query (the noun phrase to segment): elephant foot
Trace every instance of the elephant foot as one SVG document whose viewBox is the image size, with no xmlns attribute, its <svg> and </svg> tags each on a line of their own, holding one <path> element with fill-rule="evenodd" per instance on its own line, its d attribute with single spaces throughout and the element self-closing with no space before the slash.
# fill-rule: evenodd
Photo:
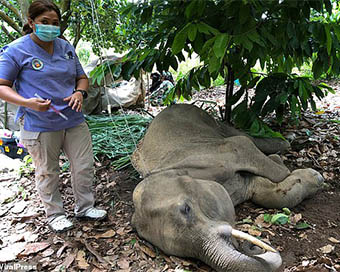
<svg viewBox="0 0 340 272">
<path fill-rule="evenodd" d="M 265 178 L 259 177 L 255 177 L 252 181 L 253 194 L 251 200 L 255 203 L 264 207 L 271 208 L 281 208 L 286 207 L 290 208 L 295 206 L 305 199 L 314 195 L 317 191 L 323 187 L 324 180 L 320 173 L 310 168 L 308 169 L 299 169 L 294 171 L 285 179 L 279 183 L 274 183 Z"/>
</svg>

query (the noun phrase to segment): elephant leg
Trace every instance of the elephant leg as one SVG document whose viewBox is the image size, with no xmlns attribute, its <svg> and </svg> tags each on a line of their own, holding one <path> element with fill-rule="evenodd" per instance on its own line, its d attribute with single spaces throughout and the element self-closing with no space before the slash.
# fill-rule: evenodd
<svg viewBox="0 0 340 272">
<path fill-rule="evenodd" d="M 314 195 L 321 187 L 322 189 L 324 179 L 318 172 L 312 169 L 301 169 L 293 171 L 286 179 L 279 183 L 274 183 L 267 179 L 262 177 L 254 176 L 251 181 L 251 184 L 249 188 L 250 198 L 254 203 L 267 208 L 281 208 L 286 207 L 290 208 L 295 206 L 305 199 Z"/>
</svg>

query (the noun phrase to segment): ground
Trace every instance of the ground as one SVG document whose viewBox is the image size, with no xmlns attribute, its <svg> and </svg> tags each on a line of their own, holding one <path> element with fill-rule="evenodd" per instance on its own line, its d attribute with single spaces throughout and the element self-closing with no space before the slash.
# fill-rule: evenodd
<svg viewBox="0 0 340 272">
<path fill-rule="evenodd" d="M 127 171 L 114 172 L 108 160 L 104 159 L 96 163 L 96 185 L 97 205 L 109 211 L 108 219 L 102 222 L 80 221 L 74 220 L 76 228 L 63 235 L 57 235 L 51 232 L 46 225 L 42 207 L 34 187 L 33 175 L 18 178 L 12 173 L 0 173 L 0 270 L 4 269 L 3 264 L 12 265 L 23 263 L 31 265 L 32 270 L 45 271 L 164 271 L 212 271 L 209 267 L 198 261 L 178 258 L 173 256 L 167 256 L 147 242 L 139 238 L 130 223 L 133 210 L 132 193 L 136 185 L 140 180 Z M 285 126 L 284 135 L 291 140 L 291 149 L 282 156 L 286 165 L 291 169 L 311 167 L 319 171 L 324 177 L 327 186 L 311 199 L 304 201 L 294 209 L 282 211 L 261 208 L 249 202 L 244 203 L 236 207 L 237 221 L 236 227 L 268 241 L 279 250 L 283 259 L 282 272 L 299 271 L 340 271 L 340 135 L 339 124 L 333 120 L 340 120 L 340 88 L 333 82 L 337 93 L 319 104 L 320 113 L 305 112 L 299 126 Z M 61 174 L 60 188 L 63 192 L 65 207 L 72 219 L 73 198 L 70 183 L 70 174 L 67 170 Z M 283 224 L 276 224 L 269 222 L 271 216 L 278 215 L 290 221 Z M 213 97 L 223 94 L 223 89 L 213 91 Z M 206 101 L 211 93 L 200 94 Z"/>
</svg>

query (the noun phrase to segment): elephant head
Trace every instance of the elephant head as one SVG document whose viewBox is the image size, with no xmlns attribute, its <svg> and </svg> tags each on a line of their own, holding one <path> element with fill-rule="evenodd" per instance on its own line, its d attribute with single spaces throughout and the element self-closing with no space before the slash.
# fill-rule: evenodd
<svg viewBox="0 0 340 272">
<path fill-rule="evenodd" d="M 200 259 L 218 271 L 248 272 L 261 271 L 275 271 L 280 267 L 282 262 L 279 253 L 254 237 L 232 229 L 235 222 L 235 213 L 232 200 L 223 186 L 213 181 L 197 179 L 184 175 L 180 176 L 170 171 L 154 174 L 144 179 L 135 189 L 133 195 L 135 210 L 132 221 L 139 235 L 161 249 L 167 254 Z M 247 239 L 261 247 L 253 246 L 240 246 L 236 238 Z"/>
</svg>

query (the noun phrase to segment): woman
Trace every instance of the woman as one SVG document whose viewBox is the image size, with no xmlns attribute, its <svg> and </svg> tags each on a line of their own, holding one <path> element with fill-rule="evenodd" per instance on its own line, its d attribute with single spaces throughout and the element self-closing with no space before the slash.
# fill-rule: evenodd
<svg viewBox="0 0 340 272">
<path fill-rule="evenodd" d="M 21 119 L 21 140 L 33 159 L 36 169 L 36 188 L 44 205 L 49 226 L 53 231 L 60 232 L 65 231 L 73 227 L 72 222 L 66 218 L 60 193 L 58 189 L 59 177 L 59 157 L 61 149 L 67 156 L 71 165 L 72 186 L 75 199 L 75 216 L 93 219 L 103 219 L 107 215 L 106 211 L 94 208 L 94 195 L 92 191 L 93 173 L 93 158 L 91 138 L 87 125 L 81 112 L 83 99 L 87 97 L 88 80 L 83 70 L 73 47 L 66 41 L 59 38 L 61 14 L 57 6 L 48 0 L 36 0 L 29 6 L 28 23 L 24 28 L 26 35 L 6 46 L 0 51 L 0 98 L 6 101 L 20 106 L 17 113 L 16 120 Z M 16 91 L 12 89 L 14 83 Z"/>
</svg>

